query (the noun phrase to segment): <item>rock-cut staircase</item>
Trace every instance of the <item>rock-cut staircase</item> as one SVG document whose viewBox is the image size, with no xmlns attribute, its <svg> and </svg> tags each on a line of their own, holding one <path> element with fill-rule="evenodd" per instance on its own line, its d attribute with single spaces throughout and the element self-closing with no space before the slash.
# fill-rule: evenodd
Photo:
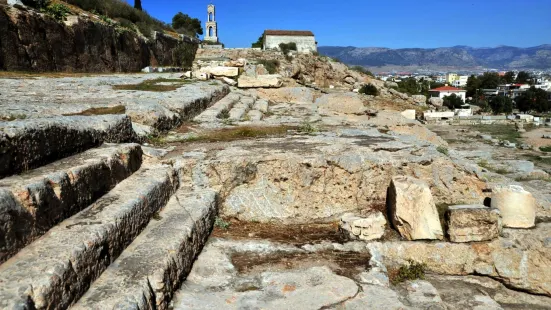
<svg viewBox="0 0 551 310">
<path fill-rule="evenodd" d="M 209 235 L 217 212 L 217 193 L 209 187 L 191 184 L 189 175 L 196 164 L 194 159 L 183 159 L 177 162 L 163 163 L 158 160 L 144 159 L 141 146 L 133 143 L 108 144 L 101 134 L 73 128 L 75 139 L 81 134 L 100 138 L 90 142 L 86 150 L 67 150 L 52 162 L 52 157 L 43 158 L 38 154 L 24 155 L 32 159 L 34 169 L 0 179 L 0 309 L 167 309 L 173 294 L 180 286 Z M 3 142 L 16 140 L 17 135 Z M 18 166 L 11 174 L 21 170 Z M 57 126 L 52 134 L 59 133 Z M 27 137 L 33 133 L 23 132 Z"/>
</svg>

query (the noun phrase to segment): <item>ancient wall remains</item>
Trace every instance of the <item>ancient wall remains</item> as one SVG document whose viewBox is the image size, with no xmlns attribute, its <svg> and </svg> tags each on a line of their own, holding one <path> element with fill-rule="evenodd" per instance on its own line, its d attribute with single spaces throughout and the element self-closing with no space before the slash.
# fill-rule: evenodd
<svg viewBox="0 0 551 310">
<path fill-rule="evenodd" d="M 267 35 L 265 39 L 265 49 L 279 49 L 279 45 L 282 43 L 289 43 L 294 42 L 297 46 L 297 51 L 302 53 L 307 52 L 317 52 L 317 49 L 315 37 L 311 36 L 279 36 Z"/>
</svg>

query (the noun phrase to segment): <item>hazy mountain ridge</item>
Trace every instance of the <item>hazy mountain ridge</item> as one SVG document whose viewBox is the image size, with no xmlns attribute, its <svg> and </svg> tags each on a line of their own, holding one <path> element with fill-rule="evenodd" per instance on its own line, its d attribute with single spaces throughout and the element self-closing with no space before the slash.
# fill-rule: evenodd
<svg viewBox="0 0 551 310">
<path fill-rule="evenodd" d="M 472 67 L 481 66 L 491 68 L 514 69 L 551 69 L 551 44 L 540 45 L 540 46 L 525 48 L 506 46 L 501 46 L 490 48 L 476 48 L 465 46 L 459 46 L 439 48 L 410 48 L 396 49 L 372 47 L 363 48 L 351 47 L 325 46 L 319 47 L 320 54 L 337 58 L 347 64 L 373 67 L 390 66 L 435 66 Z"/>
</svg>

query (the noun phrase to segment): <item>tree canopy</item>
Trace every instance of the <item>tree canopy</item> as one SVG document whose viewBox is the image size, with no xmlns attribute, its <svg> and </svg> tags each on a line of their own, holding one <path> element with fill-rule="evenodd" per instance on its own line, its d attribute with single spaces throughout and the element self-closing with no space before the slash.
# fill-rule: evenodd
<svg viewBox="0 0 551 310">
<path fill-rule="evenodd" d="M 497 114 L 506 113 L 511 113 L 513 109 L 513 102 L 511 98 L 504 96 L 495 96 L 490 100 L 489 105 L 493 113 L 497 115 Z"/>
<path fill-rule="evenodd" d="M 523 112 L 533 111 L 540 112 L 546 112 L 551 109 L 551 105 L 548 99 L 548 94 L 545 90 L 536 88 L 532 86 L 532 87 L 523 94 L 516 98 L 515 102 L 518 109 Z"/>
<path fill-rule="evenodd" d="M 451 94 L 453 95 L 445 96 L 443 99 L 443 104 L 447 107 L 451 109 L 458 109 L 462 107 L 465 104 L 461 97 L 460 97 L 455 94 Z"/>
<path fill-rule="evenodd" d="M 529 73 L 524 71 L 520 71 L 517 76 L 516 81 L 517 83 L 524 84 L 528 84 L 532 83 L 532 77 Z"/>
<path fill-rule="evenodd" d="M 503 77 L 504 82 L 508 84 L 510 84 L 514 82 L 515 80 L 515 73 L 511 71 L 507 71 Z"/>
<path fill-rule="evenodd" d="M 265 36 L 261 35 L 256 42 L 252 43 L 252 48 L 263 48 L 263 43 L 264 37 Z"/>
<path fill-rule="evenodd" d="M 201 21 L 196 18 L 192 18 L 188 15 L 180 12 L 173 17 L 172 22 L 172 27 L 179 33 L 195 36 L 203 35 L 203 29 L 201 25 Z"/>
</svg>

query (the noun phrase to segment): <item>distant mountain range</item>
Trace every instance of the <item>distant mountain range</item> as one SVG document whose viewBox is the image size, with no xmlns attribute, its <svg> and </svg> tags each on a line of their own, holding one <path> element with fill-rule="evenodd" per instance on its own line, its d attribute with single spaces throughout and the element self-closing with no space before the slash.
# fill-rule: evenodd
<svg viewBox="0 0 551 310">
<path fill-rule="evenodd" d="M 492 48 L 476 48 L 465 46 L 458 46 L 442 48 L 432 48 L 428 49 L 416 48 L 393 49 L 369 47 L 365 48 L 351 47 L 323 46 L 318 48 L 320 54 L 336 58 L 347 64 L 371 67 L 415 67 L 419 68 L 428 67 L 444 67 L 469 68 L 480 67 L 500 69 L 551 69 L 551 43 L 534 47 L 522 48 L 507 46 L 500 46 Z"/>
</svg>

